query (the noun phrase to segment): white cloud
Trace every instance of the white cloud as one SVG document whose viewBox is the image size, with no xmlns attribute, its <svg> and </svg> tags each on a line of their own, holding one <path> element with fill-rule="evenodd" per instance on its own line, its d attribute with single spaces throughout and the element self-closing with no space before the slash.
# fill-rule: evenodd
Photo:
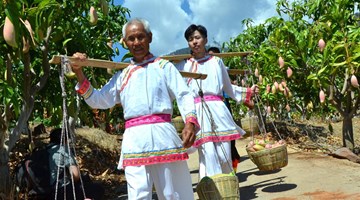
<svg viewBox="0 0 360 200">
<path fill-rule="evenodd" d="M 181 48 L 187 47 L 187 43 L 183 35 L 186 28 L 192 23 L 204 25 L 208 31 L 208 38 L 210 46 L 214 41 L 222 43 L 227 41 L 241 33 L 243 29 L 242 20 L 250 18 L 257 24 L 272 16 L 276 15 L 275 6 L 276 0 L 187 0 L 125 0 L 123 6 L 131 9 L 131 17 L 141 17 L 147 19 L 150 23 L 151 29 L 153 33 L 153 42 L 151 45 L 151 51 L 156 55 L 161 55 L 166 54 Z M 189 4 L 184 7 L 184 2 Z"/>
</svg>

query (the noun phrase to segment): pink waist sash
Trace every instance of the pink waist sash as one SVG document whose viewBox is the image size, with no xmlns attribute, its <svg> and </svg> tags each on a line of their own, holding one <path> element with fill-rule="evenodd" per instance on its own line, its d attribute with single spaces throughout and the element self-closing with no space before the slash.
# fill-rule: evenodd
<svg viewBox="0 0 360 200">
<path fill-rule="evenodd" d="M 205 95 L 204 98 L 205 101 L 223 101 L 223 97 L 222 96 L 210 95 Z M 199 103 L 201 102 L 201 98 L 200 97 L 196 97 L 195 99 L 195 103 Z"/>
<path fill-rule="evenodd" d="M 151 115 L 147 115 L 130 119 L 125 122 L 125 128 L 130 128 L 130 127 L 142 125 L 147 124 L 162 123 L 167 122 L 171 122 L 171 115 L 169 114 L 155 114 Z"/>
</svg>

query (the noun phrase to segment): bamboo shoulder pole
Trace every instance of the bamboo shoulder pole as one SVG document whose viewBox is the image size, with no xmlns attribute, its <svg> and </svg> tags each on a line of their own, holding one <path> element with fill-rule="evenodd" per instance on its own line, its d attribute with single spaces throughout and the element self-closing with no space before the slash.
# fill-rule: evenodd
<svg viewBox="0 0 360 200">
<path fill-rule="evenodd" d="M 87 59 L 84 61 L 79 61 L 78 59 L 68 56 L 69 61 L 73 64 L 83 66 L 95 67 L 102 68 L 108 68 L 117 70 L 126 68 L 129 64 L 130 63 L 119 62 L 115 62 L 106 60 L 94 59 Z M 196 73 L 188 72 L 184 72 L 180 71 L 180 74 L 184 77 L 198 79 L 205 79 L 207 76 L 207 74 Z M 61 55 L 57 55 L 52 57 L 52 59 L 48 62 L 51 64 L 61 64 Z"/>
</svg>

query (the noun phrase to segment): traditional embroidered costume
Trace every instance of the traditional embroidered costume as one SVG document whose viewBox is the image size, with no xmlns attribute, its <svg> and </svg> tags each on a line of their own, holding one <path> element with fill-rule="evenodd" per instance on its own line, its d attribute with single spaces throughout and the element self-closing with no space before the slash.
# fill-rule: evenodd
<svg viewBox="0 0 360 200">
<path fill-rule="evenodd" d="M 231 84 L 226 68 L 222 60 L 215 56 L 207 55 L 200 59 L 191 58 L 176 64 L 178 70 L 183 71 L 207 74 L 207 78 L 203 80 L 198 81 L 191 78 L 185 78 L 186 82 L 195 96 L 196 111 L 198 116 L 201 129 L 196 136 L 196 141 L 192 147 L 199 148 L 200 170 L 200 177 L 206 176 L 210 176 L 222 173 L 229 173 L 233 170 L 231 162 L 230 141 L 238 139 L 245 133 L 234 121 L 231 114 L 223 101 L 223 91 L 231 98 L 239 102 L 249 102 L 251 97 L 251 89 L 237 86 Z M 200 88 L 202 90 L 204 103 L 199 94 L 199 93 Z M 215 127 L 212 127 L 211 118 L 215 123 Z"/>
<path fill-rule="evenodd" d="M 137 177 L 147 177 L 146 173 L 154 173 L 153 180 L 156 186 L 165 187 L 166 180 L 162 177 L 157 177 L 167 169 L 171 175 L 175 180 L 179 179 L 179 186 L 173 186 L 179 188 L 183 181 L 190 184 L 181 186 L 186 193 L 191 193 L 184 197 L 182 193 L 178 195 L 183 199 L 193 199 L 190 174 L 188 170 L 186 160 L 188 159 L 188 155 L 174 127 L 171 123 L 171 117 L 173 113 L 173 100 L 176 100 L 180 111 L 185 122 L 192 122 L 198 126 L 197 118 L 195 113 L 194 98 L 183 80 L 181 75 L 174 65 L 168 61 L 160 58 L 157 58 L 150 54 L 146 58 L 144 62 L 140 63 L 136 63 L 132 61 L 130 65 L 121 72 L 117 72 L 108 83 L 98 90 L 93 88 L 88 80 L 84 81 L 82 85 L 77 85 L 76 89 L 84 98 L 87 104 L 93 108 L 104 109 L 110 108 L 117 104 L 121 104 L 123 107 L 124 117 L 126 121 L 121 153 L 121 157 L 118 168 L 125 168 L 130 194 L 132 189 L 132 185 L 141 184 L 147 185 L 149 191 L 151 196 L 152 182 L 143 178 L 139 181 Z M 136 199 L 141 198 L 137 195 Z"/>
</svg>

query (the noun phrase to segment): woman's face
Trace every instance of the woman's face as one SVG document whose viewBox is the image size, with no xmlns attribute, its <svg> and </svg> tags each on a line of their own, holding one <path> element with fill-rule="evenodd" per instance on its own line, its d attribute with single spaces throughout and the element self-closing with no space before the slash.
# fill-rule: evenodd
<svg viewBox="0 0 360 200">
<path fill-rule="evenodd" d="M 201 35 L 199 31 L 195 31 L 188 39 L 188 44 L 191 49 L 194 55 L 195 54 L 202 53 L 206 52 L 206 50 L 205 46 L 207 42 L 207 38 L 205 38 Z"/>
</svg>

